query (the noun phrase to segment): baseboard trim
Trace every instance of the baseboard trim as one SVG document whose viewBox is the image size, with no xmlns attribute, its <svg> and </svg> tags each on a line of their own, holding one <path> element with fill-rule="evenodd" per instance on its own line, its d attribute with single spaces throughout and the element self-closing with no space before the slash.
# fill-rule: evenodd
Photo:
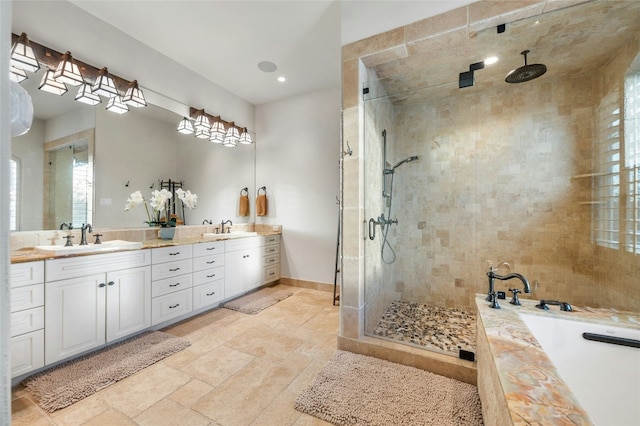
<svg viewBox="0 0 640 426">
<path fill-rule="evenodd" d="M 328 292 L 333 292 L 333 284 L 322 283 L 318 282 L 309 281 L 296 279 L 284 277 L 279 278 L 279 284 L 290 286 L 303 288 L 316 290 Z"/>
</svg>

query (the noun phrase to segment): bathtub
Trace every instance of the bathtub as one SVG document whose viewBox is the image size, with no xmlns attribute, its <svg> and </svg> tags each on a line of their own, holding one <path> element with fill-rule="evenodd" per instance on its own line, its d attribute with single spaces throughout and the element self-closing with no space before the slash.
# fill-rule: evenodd
<svg viewBox="0 0 640 426">
<path fill-rule="evenodd" d="M 585 339 L 582 333 L 590 333 L 599 336 L 606 336 L 630 339 L 640 341 L 640 330 L 566 319 L 570 314 L 561 319 L 552 316 L 519 312 L 520 317 L 542 347 L 556 368 L 560 376 L 569 386 L 582 407 L 596 425 L 618 426 L 627 425 L 640 426 L 640 348 L 620 345 Z"/>
</svg>

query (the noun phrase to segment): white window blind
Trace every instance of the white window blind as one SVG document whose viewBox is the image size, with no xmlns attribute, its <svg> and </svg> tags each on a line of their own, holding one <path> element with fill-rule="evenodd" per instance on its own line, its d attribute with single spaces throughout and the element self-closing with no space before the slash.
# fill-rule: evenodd
<svg viewBox="0 0 640 426">
<path fill-rule="evenodd" d="M 626 196 L 624 222 L 624 244 L 625 250 L 640 255 L 640 73 L 635 73 L 627 76 L 625 80 L 624 113 L 623 127 L 624 131 L 624 177 L 626 189 Z"/>
</svg>

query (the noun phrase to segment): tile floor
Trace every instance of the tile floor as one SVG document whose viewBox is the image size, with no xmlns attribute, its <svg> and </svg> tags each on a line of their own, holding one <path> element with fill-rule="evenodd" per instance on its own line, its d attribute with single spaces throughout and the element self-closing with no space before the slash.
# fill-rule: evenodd
<svg viewBox="0 0 640 426">
<path fill-rule="evenodd" d="M 73 405 L 50 414 L 40 409 L 20 385 L 13 389 L 12 420 L 13 426 L 30 425 L 155 425 L 234 425 L 328 425 L 324 421 L 297 411 L 293 408 L 293 401 L 312 380 L 336 348 L 336 339 L 339 327 L 339 307 L 332 305 L 332 293 L 281 285 L 277 287 L 293 291 L 294 295 L 270 307 L 256 315 L 248 315 L 225 309 L 216 309 L 167 328 L 162 331 L 189 338 L 191 346 Z"/>
</svg>

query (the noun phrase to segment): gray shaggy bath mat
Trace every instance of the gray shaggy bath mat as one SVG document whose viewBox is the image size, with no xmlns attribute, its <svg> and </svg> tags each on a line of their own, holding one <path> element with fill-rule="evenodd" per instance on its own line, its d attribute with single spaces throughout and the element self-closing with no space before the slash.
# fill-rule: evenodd
<svg viewBox="0 0 640 426">
<path fill-rule="evenodd" d="M 45 411 L 52 412 L 77 402 L 110 385 L 191 345 L 188 340 L 158 331 L 151 331 L 131 338 L 35 374 L 25 379 L 22 383 Z"/>
<path fill-rule="evenodd" d="M 297 397 L 294 405 L 296 409 L 337 425 L 422 425 L 445 426 L 449 425 L 470 426 L 483 425 L 481 404 L 476 386 L 418 369 L 363 355 L 342 351 L 336 351 L 304 392 Z"/>
<path fill-rule="evenodd" d="M 265 288 L 230 301 L 222 305 L 221 307 L 247 314 L 256 314 L 261 311 L 270 306 L 293 295 L 293 292 L 284 290 L 280 290 L 273 288 Z"/>
</svg>

